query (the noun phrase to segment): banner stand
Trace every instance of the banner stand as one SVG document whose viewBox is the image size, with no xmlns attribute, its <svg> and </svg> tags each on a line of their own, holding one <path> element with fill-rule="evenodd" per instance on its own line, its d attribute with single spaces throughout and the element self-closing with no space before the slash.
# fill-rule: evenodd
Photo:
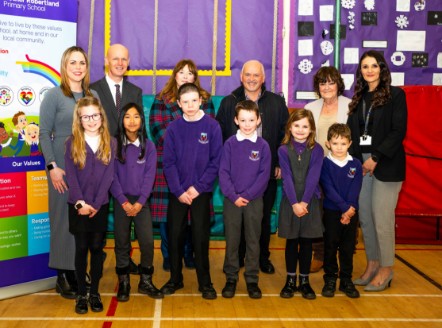
<svg viewBox="0 0 442 328">
<path fill-rule="evenodd" d="M 51 277 L 45 279 L 37 280 L 29 282 L 10 286 L 1 288 L 0 296 L 0 300 L 34 293 L 42 291 L 47 290 L 53 289 L 56 283 L 57 277 Z"/>
</svg>

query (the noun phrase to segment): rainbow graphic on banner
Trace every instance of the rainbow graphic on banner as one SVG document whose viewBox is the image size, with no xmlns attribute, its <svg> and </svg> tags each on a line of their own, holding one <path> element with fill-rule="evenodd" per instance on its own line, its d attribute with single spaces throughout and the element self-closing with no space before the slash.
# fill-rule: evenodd
<svg viewBox="0 0 442 328">
<path fill-rule="evenodd" d="M 51 82 L 55 86 L 59 86 L 61 81 L 60 73 L 52 67 L 45 63 L 36 60 L 30 59 L 28 55 L 25 56 L 28 62 L 18 61 L 15 63 L 22 66 L 23 72 L 28 73 L 36 74 L 41 76 L 45 78 Z"/>
</svg>

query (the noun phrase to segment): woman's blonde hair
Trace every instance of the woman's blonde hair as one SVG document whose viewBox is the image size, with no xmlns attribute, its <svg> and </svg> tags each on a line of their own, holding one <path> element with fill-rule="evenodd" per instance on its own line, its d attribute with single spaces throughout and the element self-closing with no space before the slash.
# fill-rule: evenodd
<svg viewBox="0 0 442 328">
<path fill-rule="evenodd" d="M 316 132 L 316 128 L 314 119 L 313 115 L 311 111 L 306 109 L 298 109 L 291 113 L 285 127 L 285 135 L 282 142 L 283 145 L 291 145 L 292 135 L 290 130 L 293 123 L 302 119 L 307 118 L 309 123 L 311 132 L 307 139 L 307 148 L 312 149 L 315 144 Z"/>
<path fill-rule="evenodd" d="M 108 165 L 111 158 L 111 138 L 108 126 L 108 121 L 104 110 L 98 99 L 93 97 L 85 97 L 80 99 L 79 99 L 75 107 L 74 111 L 72 131 L 71 157 L 75 165 L 82 169 L 85 167 L 86 161 L 86 143 L 84 134 L 85 131 L 81 121 L 81 108 L 89 106 L 94 106 L 98 108 L 101 116 L 101 126 L 99 130 L 100 137 L 100 141 L 96 156 L 103 164 Z"/>
<path fill-rule="evenodd" d="M 73 99 L 73 94 L 70 87 L 69 80 L 67 72 L 67 68 L 69 59 L 72 53 L 76 52 L 80 52 L 84 57 L 86 65 L 86 72 L 85 76 L 82 81 L 82 89 L 85 96 L 94 97 L 89 88 L 90 82 L 89 61 L 86 53 L 81 47 L 73 46 L 64 51 L 61 59 L 60 72 L 61 80 L 60 87 L 63 93 L 67 97 L 72 97 Z"/>
</svg>

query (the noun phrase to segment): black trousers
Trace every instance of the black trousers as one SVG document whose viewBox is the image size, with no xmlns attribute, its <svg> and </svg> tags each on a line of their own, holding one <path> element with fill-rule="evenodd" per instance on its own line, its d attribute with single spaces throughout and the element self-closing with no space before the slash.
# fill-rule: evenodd
<svg viewBox="0 0 442 328">
<path fill-rule="evenodd" d="M 134 222 L 136 232 L 141 254 L 140 261 L 141 267 L 145 268 L 153 266 L 154 246 L 154 242 L 151 216 L 148 204 L 143 205 L 141 211 L 134 217 L 128 217 L 120 204 L 115 200 L 114 207 L 114 232 L 115 244 L 116 266 L 118 268 L 125 268 L 129 267 L 131 246 L 130 234 L 131 223 Z M 132 204 L 136 202 L 139 196 L 135 196 L 125 195 Z"/>
<path fill-rule="evenodd" d="M 309 275 L 312 256 L 312 238 L 297 238 L 295 239 L 286 239 L 285 257 L 286 265 L 286 270 L 288 274 L 296 274 L 298 263 L 299 265 L 299 275 Z"/>
<path fill-rule="evenodd" d="M 335 211 L 324 209 L 323 221 L 325 229 L 324 236 L 324 273 L 324 279 L 331 278 L 337 279 L 339 273 L 340 280 L 351 280 L 353 268 L 353 255 L 356 239 L 356 231 L 358 224 L 358 215 L 357 213 L 353 216 L 348 225 L 344 225 L 340 221 L 342 213 L 339 211 Z M 339 267 L 337 259 L 338 251 L 339 253 Z"/>
<path fill-rule="evenodd" d="M 191 205 L 184 204 L 179 201 L 177 197 L 170 193 L 167 215 L 167 219 L 169 235 L 169 252 L 171 276 L 171 281 L 177 283 L 183 281 L 182 268 L 182 263 L 186 231 L 186 227 L 188 223 L 188 212 L 190 209 L 191 219 L 191 223 L 192 239 L 194 250 L 196 272 L 200 288 L 211 284 L 209 257 L 210 223 L 210 205 L 211 193 L 203 193 L 193 200 Z"/>
</svg>

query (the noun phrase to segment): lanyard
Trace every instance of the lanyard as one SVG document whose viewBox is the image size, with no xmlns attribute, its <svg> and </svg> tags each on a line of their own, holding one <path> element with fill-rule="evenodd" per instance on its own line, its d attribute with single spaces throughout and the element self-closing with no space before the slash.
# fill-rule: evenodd
<svg viewBox="0 0 442 328">
<path fill-rule="evenodd" d="M 365 118 L 366 108 L 366 103 L 364 98 L 363 100 L 362 108 L 363 110 L 363 118 L 365 122 L 365 125 L 364 132 L 363 136 L 367 136 L 368 134 L 368 128 L 369 120 L 372 110 L 372 105 L 370 106 L 366 117 Z"/>
</svg>

